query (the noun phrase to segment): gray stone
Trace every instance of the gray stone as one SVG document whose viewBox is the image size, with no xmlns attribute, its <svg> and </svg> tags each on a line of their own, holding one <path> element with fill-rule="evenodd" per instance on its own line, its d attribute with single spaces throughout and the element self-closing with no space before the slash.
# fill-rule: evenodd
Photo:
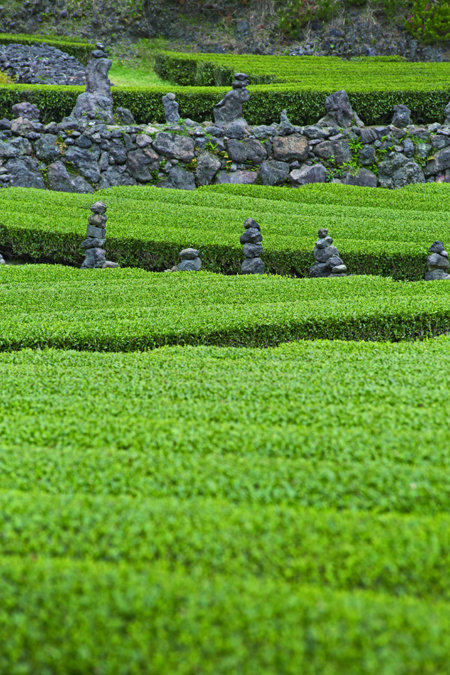
<svg viewBox="0 0 450 675">
<path fill-rule="evenodd" d="M 256 139 L 250 139 L 242 141 L 234 139 L 228 139 L 226 143 L 227 150 L 230 157 L 233 161 L 241 164 L 249 161 L 255 164 L 261 163 L 267 156 L 267 152 L 263 144 Z"/>
<path fill-rule="evenodd" d="M 93 193 L 94 189 L 86 180 L 86 179 L 79 175 L 80 176 L 75 176 L 71 178 L 72 192 L 77 193 Z"/>
<path fill-rule="evenodd" d="M 28 187 L 41 189 L 45 189 L 45 183 L 40 171 L 37 163 L 34 159 L 27 157 L 9 159 L 5 165 L 7 170 L 10 175 L 10 186 L 15 187 Z"/>
<path fill-rule="evenodd" d="M 443 149 L 449 145 L 450 145 L 450 136 L 445 136 L 441 134 L 437 134 L 437 135 L 431 137 L 431 143 L 433 148 L 437 150 Z"/>
<path fill-rule="evenodd" d="M 262 236 L 258 225 L 258 228 L 254 227 L 249 228 L 241 235 L 240 240 L 240 244 L 248 244 L 246 243 L 259 244 L 262 240 Z"/>
<path fill-rule="evenodd" d="M 441 254 L 445 251 L 445 247 L 442 241 L 435 241 L 430 247 L 428 250 L 429 253 L 436 253 Z"/>
<path fill-rule="evenodd" d="M 0 255 L 0 265 L 4 265 L 6 264 L 5 260 L 1 254 Z"/>
<path fill-rule="evenodd" d="M 377 187 L 377 176 L 371 171 L 364 168 L 360 168 L 356 174 L 347 173 L 343 182 L 348 185 L 352 185 L 366 187 Z"/>
<path fill-rule="evenodd" d="M 80 136 L 76 138 L 75 143 L 78 147 L 86 149 L 91 147 L 92 145 L 92 141 L 85 135 L 80 135 Z"/>
<path fill-rule="evenodd" d="M 441 280 L 450 280 L 450 274 L 447 274 L 444 270 L 440 269 L 435 269 L 426 272 L 424 277 L 426 281 Z"/>
<path fill-rule="evenodd" d="M 106 204 L 102 201 L 96 201 L 90 208 L 91 212 L 94 214 L 104 215 L 106 212 L 107 208 Z"/>
<path fill-rule="evenodd" d="M 165 157 L 178 159 L 186 163 L 190 162 L 195 156 L 193 139 L 185 136 L 175 135 L 166 132 L 162 132 L 157 134 L 153 142 L 153 146 L 158 153 L 164 155 Z"/>
<path fill-rule="evenodd" d="M 80 268 L 84 269 L 103 268 L 106 261 L 106 257 L 105 251 L 101 248 L 87 248 L 85 258 Z"/>
<path fill-rule="evenodd" d="M 197 161 L 196 172 L 195 172 L 198 185 L 202 186 L 211 184 L 216 174 L 221 167 L 221 163 L 218 157 L 210 152 L 204 151 L 198 156 Z"/>
<path fill-rule="evenodd" d="M 398 105 L 393 105 L 394 113 L 392 121 L 392 125 L 399 128 L 404 128 L 411 124 L 411 111 L 406 105 L 400 104 Z"/>
<path fill-rule="evenodd" d="M 445 270 L 449 268 L 450 264 L 448 257 L 444 257 L 444 256 L 438 253 L 433 253 L 428 256 L 427 262 L 430 270 L 439 268 Z"/>
<path fill-rule="evenodd" d="M 276 133 L 276 130 L 274 126 L 264 125 L 259 125 L 252 128 L 252 132 L 255 138 L 260 139 L 265 139 L 273 137 Z"/>
<path fill-rule="evenodd" d="M 61 157 L 61 151 L 60 147 L 56 145 L 57 136 L 52 134 L 44 134 L 36 141 L 35 146 L 36 156 L 41 160 L 48 162 L 52 162 L 56 160 Z"/>
<path fill-rule="evenodd" d="M 122 141 L 118 139 L 114 139 L 109 145 L 109 152 L 110 156 L 114 161 L 115 164 L 120 165 L 125 164 L 127 160 L 127 154 L 126 150 Z"/>
<path fill-rule="evenodd" d="M 237 170 L 237 171 L 230 173 L 225 172 L 227 171 L 219 171 L 216 177 L 215 182 L 217 184 L 255 184 L 258 178 L 258 173 L 254 171 Z"/>
<path fill-rule="evenodd" d="M 317 262 L 325 263 L 333 256 L 338 255 L 338 251 L 336 247 L 331 245 L 324 248 L 316 246 L 314 252 L 314 257 Z"/>
<path fill-rule="evenodd" d="M 0 139 L 0 160 L 7 159 L 11 159 L 17 157 L 19 154 L 19 149 L 10 142 L 5 142 Z"/>
<path fill-rule="evenodd" d="M 111 167 L 102 173 L 98 187 L 101 189 L 105 189 L 109 187 L 118 186 L 125 186 L 136 185 L 136 180 L 130 176 L 127 172 L 121 172 L 115 167 Z M 148 181 L 141 181 L 143 182 L 147 182 L 151 180 L 151 176 L 148 171 Z"/>
<path fill-rule="evenodd" d="M 179 255 L 180 255 L 181 260 L 194 260 L 199 257 L 199 251 L 196 249 L 192 248 L 188 248 L 182 250 Z"/>
<path fill-rule="evenodd" d="M 281 112 L 280 121 L 280 135 L 286 136 L 295 133 L 295 128 L 290 121 L 287 115 L 287 110 L 285 109 Z"/>
<path fill-rule="evenodd" d="M 148 135 L 144 133 L 140 134 L 137 134 L 136 142 L 136 146 L 139 148 L 143 148 L 148 146 L 152 144 L 152 138 Z"/>
<path fill-rule="evenodd" d="M 133 115 L 129 109 L 122 107 L 118 107 L 115 111 L 114 115 L 118 120 L 120 124 L 127 125 L 131 125 L 135 124 L 135 120 Z"/>
<path fill-rule="evenodd" d="M 274 160 L 269 160 L 262 163 L 260 171 L 260 174 L 263 185 L 280 185 L 285 182 L 289 175 L 289 164 L 285 162 Z"/>
<path fill-rule="evenodd" d="M 235 80 L 233 83 L 233 89 L 227 93 L 223 99 L 214 107 L 213 115 L 215 124 L 222 125 L 228 125 L 238 120 L 245 122 L 243 115 L 242 104 L 250 99 L 250 95 L 246 87 L 249 82 L 249 78 L 244 74 L 238 74 L 240 77 L 235 76 Z"/>
<path fill-rule="evenodd" d="M 449 101 L 444 110 L 445 115 L 444 124 L 448 126 L 450 126 L 450 101 Z"/>
<path fill-rule="evenodd" d="M 102 52 L 93 53 L 93 56 L 97 56 L 89 61 L 86 71 L 86 91 L 77 98 L 76 104 L 70 116 L 76 119 L 84 118 L 93 119 L 100 120 L 109 124 L 113 122 L 113 102 L 111 92 L 111 84 L 108 78 L 108 73 L 112 63 L 108 58 L 98 57 Z"/>
<path fill-rule="evenodd" d="M 330 247 L 333 242 L 333 241 L 332 237 L 327 235 L 323 236 L 319 233 L 319 238 L 314 245 L 318 248 L 325 248 Z M 325 228 L 321 228 L 318 233 L 325 232 Z"/>
<path fill-rule="evenodd" d="M 101 248 L 105 245 L 106 239 L 104 238 L 98 238 L 88 237 L 88 238 L 84 240 L 81 244 L 82 249 L 97 248 Z"/>
<path fill-rule="evenodd" d="M 260 227 L 258 223 L 252 218 L 247 218 L 244 222 L 244 226 L 246 229 L 255 228 L 259 230 L 260 230 Z"/>
<path fill-rule="evenodd" d="M 375 163 L 375 150 L 373 146 L 369 145 L 365 145 L 362 149 L 359 150 L 359 159 L 361 163 L 366 166 Z"/>
<path fill-rule="evenodd" d="M 168 175 L 168 180 L 166 180 L 161 183 L 161 187 L 177 189 L 190 190 L 195 189 L 195 181 L 193 173 L 185 170 L 182 166 L 175 166 L 169 170 Z"/>
<path fill-rule="evenodd" d="M 345 264 L 341 264 L 336 266 L 331 269 L 331 276 L 336 275 L 345 275 L 347 271 L 347 268 Z"/>
<path fill-rule="evenodd" d="M 245 258 L 253 258 L 260 257 L 263 252 L 262 243 L 257 244 L 253 243 L 245 243 L 243 249 Z M 262 240 L 262 235 L 260 235 L 260 236 Z"/>
<path fill-rule="evenodd" d="M 165 114 L 165 119 L 167 123 L 174 123 L 178 122 L 180 118 L 179 111 L 179 106 L 175 99 L 175 93 L 168 93 L 161 98 L 163 103 Z"/>
<path fill-rule="evenodd" d="M 328 96 L 325 101 L 326 116 L 321 119 L 317 124 L 320 126 L 334 126 L 346 128 L 355 125 L 359 127 L 364 125 L 352 108 L 347 94 L 343 89 Z"/>
<path fill-rule="evenodd" d="M 89 224 L 88 223 L 87 230 L 87 237 L 99 238 L 100 239 L 105 238 L 106 234 L 105 228 L 97 227 L 93 225 Z"/>
<path fill-rule="evenodd" d="M 24 101 L 16 104 L 12 106 L 12 110 L 15 117 L 20 117 L 25 118 L 31 120 L 40 120 L 40 112 L 39 108 L 35 105 L 29 102 Z"/>
<path fill-rule="evenodd" d="M 376 139 L 377 141 L 377 135 L 376 133 L 373 129 L 366 127 L 359 129 L 359 135 L 362 143 L 364 144 L 368 144 L 373 143 Z"/>
<path fill-rule="evenodd" d="M 326 180 L 326 171 L 323 165 L 319 163 L 311 166 L 304 166 L 299 169 L 295 169 L 289 173 L 292 184 L 302 185 L 310 183 L 324 183 Z"/>
<path fill-rule="evenodd" d="M 303 135 L 293 134 L 288 136 L 274 137 L 273 142 L 273 150 L 274 158 L 281 161 L 306 160 L 309 152 L 309 146 L 307 138 Z"/>
<path fill-rule="evenodd" d="M 74 146 L 70 146 L 65 153 L 65 161 L 67 161 L 74 165 L 83 176 L 90 182 L 97 183 L 100 178 L 100 173 L 98 163 L 100 153 L 99 148 L 85 149 Z"/>
<path fill-rule="evenodd" d="M 329 130 L 316 125 L 308 125 L 302 128 L 302 133 L 309 139 L 322 139 L 326 138 L 330 135 Z"/>
<path fill-rule="evenodd" d="M 408 157 L 413 157 L 413 156 L 415 152 L 415 146 L 412 140 L 408 138 L 406 138 L 402 143 L 403 151 L 404 155 Z"/>
<path fill-rule="evenodd" d="M 328 263 L 320 263 L 316 262 L 311 268 L 308 275 L 312 278 L 323 277 L 328 277 L 331 272 L 330 268 Z"/>
<path fill-rule="evenodd" d="M 334 157 L 334 162 L 339 165 L 349 161 L 353 158 L 348 143 L 344 140 L 339 139 L 339 140 L 330 141 L 332 140 L 324 141 L 313 147 L 314 154 L 323 159 L 328 160 Z"/>
<path fill-rule="evenodd" d="M 249 136 L 249 133 L 247 123 L 242 119 L 236 120 L 230 123 L 227 127 L 227 137 L 235 139 L 243 139 Z"/>
<path fill-rule="evenodd" d="M 434 158 L 428 161 L 425 166 L 424 171 L 425 176 L 430 176 L 430 175 L 439 173 L 449 168 L 450 168 L 450 146 L 448 146 L 439 151 L 435 153 Z"/>
<path fill-rule="evenodd" d="M 262 259 L 258 257 L 252 258 L 247 258 L 242 262 L 241 269 L 241 274 L 263 274 L 265 269 L 264 263 L 263 263 Z"/>
<path fill-rule="evenodd" d="M 153 150 L 151 146 L 144 147 L 146 148 L 130 151 L 127 156 L 127 165 L 129 173 L 137 180 L 141 182 L 150 182 L 152 179 L 152 171 L 158 168 L 160 159 L 158 154 Z"/>
<path fill-rule="evenodd" d="M 197 257 L 196 259 L 181 260 L 182 262 L 178 264 L 178 271 L 200 271 L 202 266 L 201 259 Z"/>
<path fill-rule="evenodd" d="M 328 233 L 328 228 L 320 228 L 318 232 L 318 235 L 319 239 L 323 239 L 327 237 Z M 331 237 L 330 238 L 331 240 Z"/>
</svg>

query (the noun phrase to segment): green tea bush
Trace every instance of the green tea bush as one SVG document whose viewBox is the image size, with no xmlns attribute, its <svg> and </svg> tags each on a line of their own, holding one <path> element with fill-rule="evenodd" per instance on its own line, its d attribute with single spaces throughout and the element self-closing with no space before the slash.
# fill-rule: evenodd
<svg viewBox="0 0 450 675">
<path fill-rule="evenodd" d="M 190 192 L 140 186 L 111 188 L 98 193 L 108 206 L 108 255 L 122 265 L 137 266 L 162 272 L 177 262 L 179 251 L 187 245 L 201 249 L 204 270 L 237 274 L 242 260 L 242 247 L 239 241 L 245 219 L 251 215 L 261 224 L 264 239 L 264 259 L 268 273 L 306 276 L 314 261 L 312 251 L 319 227 L 328 227 L 351 273 L 384 275 L 413 280 L 422 278 L 426 270 L 427 249 L 434 240 L 450 241 L 448 213 L 450 206 L 450 186 L 423 184 L 422 189 L 388 190 L 329 184 L 315 184 L 296 190 L 263 186 L 210 186 Z M 92 196 L 17 188 L 0 191 L 0 246 L 4 252 L 24 256 L 30 260 L 59 262 L 80 265 L 83 258 L 80 244 L 86 233 L 87 208 L 92 202 Z"/>
<path fill-rule="evenodd" d="M 0 320 L 0 351 L 29 347 L 40 348 L 48 346 L 69 349 L 109 351 L 133 351 L 171 344 L 201 344 L 267 346 L 295 339 L 397 340 L 431 337 L 449 330 L 449 285 L 444 282 L 395 282 L 390 279 L 356 276 L 339 279 L 294 279 L 272 276 L 261 277 L 225 276 L 203 272 L 194 275 L 149 273 L 142 270 L 124 269 L 111 273 L 100 270 L 87 274 L 85 270 L 29 266 L 18 270 L 12 265 L 0 270 L 0 298 L 4 313 Z"/>
</svg>

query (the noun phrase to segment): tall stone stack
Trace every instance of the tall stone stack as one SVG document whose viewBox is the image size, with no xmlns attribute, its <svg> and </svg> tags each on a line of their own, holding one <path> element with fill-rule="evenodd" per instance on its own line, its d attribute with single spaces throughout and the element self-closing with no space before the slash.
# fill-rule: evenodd
<svg viewBox="0 0 450 675">
<path fill-rule="evenodd" d="M 214 116 L 214 123 L 220 125 L 227 127 L 232 124 L 240 125 L 246 127 L 247 123 L 243 116 L 243 103 L 251 99 L 247 87 L 250 81 L 248 75 L 241 73 L 235 73 L 232 85 L 232 90 L 228 92 L 225 96 L 214 108 L 213 114 Z"/>
<path fill-rule="evenodd" d="M 82 242 L 81 246 L 85 251 L 85 259 L 81 266 L 82 269 L 103 268 L 109 268 L 118 267 L 117 263 L 106 260 L 106 253 L 103 247 L 106 241 L 106 223 L 107 219 L 106 212 L 107 207 L 103 202 L 99 201 L 90 207 L 92 214 L 90 215 L 87 227 L 87 238 Z"/>
<path fill-rule="evenodd" d="M 340 256 L 336 247 L 332 246 L 333 240 L 328 234 L 328 228 L 321 228 L 318 232 L 318 239 L 315 244 L 314 252 L 315 264 L 310 268 L 309 277 L 337 277 L 346 276 L 347 268 Z"/>
<path fill-rule="evenodd" d="M 108 124 L 113 123 L 113 101 L 111 91 L 111 84 L 108 77 L 108 73 L 111 66 L 112 62 L 108 57 L 105 46 L 101 43 L 97 43 L 87 67 L 86 74 L 86 91 L 78 96 L 75 106 L 70 116 L 79 119 L 85 118 L 99 121 L 100 120 Z"/>
<path fill-rule="evenodd" d="M 169 93 L 162 96 L 162 100 L 165 113 L 165 119 L 166 123 L 176 123 L 180 120 L 179 107 L 174 93 Z"/>
<path fill-rule="evenodd" d="M 450 275 L 448 272 L 450 266 L 448 252 L 446 251 L 443 243 L 439 241 L 435 241 L 428 250 L 429 255 L 427 261 L 428 270 L 425 275 L 425 280 L 429 281 L 436 280 L 450 279 Z"/>
<path fill-rule="evenodd" d="M 263 274 L 265 269 L 264 263 L 261 258 L 263 252 L 262 241 L 262 235 L 260 230 L 260 226 L 253 218 L 249 218 L 244 222 L 245 232 L 240 236 L 240 241 L 243 246 L 245 259 L 241 266 L 241 274 Z"/>
</svg>

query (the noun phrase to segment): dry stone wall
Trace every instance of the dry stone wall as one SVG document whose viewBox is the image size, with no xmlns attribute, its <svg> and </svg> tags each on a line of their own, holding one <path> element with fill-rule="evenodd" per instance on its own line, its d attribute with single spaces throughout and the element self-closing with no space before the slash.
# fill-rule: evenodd
<svg viewBox="0 0 450 675">
<path fill-rule="evenodd" d="M 446 109 L 444 122 L 423 126 L 407 125 L 365 126 L 353 112 L 336 110 L 337 101 L 346 92 L 337 92 L 329 103 L 326 116 L 315 125 L 300 127 L 291 124 L 284 114 L 279 124 L 249 127 L 244 123 L 216 124 L 209 122 L 198 123 L 183 119 L 163 125 L 109 124 L 94 117 L 69 118 L 45 125 L 39 123 L 38 114 L 20 103 L 13 120 L 0 120 L 0 187 L 18 186 L 87 193 L 110 186 L 147 184 L 178 189 L 193 189 L 198 186 L 221 183 L 254 183 L 297 187 L 312 182 L 332 182 L 375 187 L 399 188 L 409 183 L 431 181 L 450 182 L 450 105 Z M 395 110 L 397 124 L 410 121 L 404 110 Z M 333 108 L 337 118 L 347 127 L 333 120 Z"/>
</svg>

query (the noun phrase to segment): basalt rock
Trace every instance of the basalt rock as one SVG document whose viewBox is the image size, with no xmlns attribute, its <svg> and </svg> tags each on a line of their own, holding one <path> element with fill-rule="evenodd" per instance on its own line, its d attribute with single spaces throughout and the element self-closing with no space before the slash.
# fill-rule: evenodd
<svg viewBox="0 0 450 675">
<path fill-rule="evenodd" d="M 246 74 L 240 73 L 236 73 L 232 85 L 232 91 L 228 92 L 225 96 L 214 108 L 214 120 L 215 124 L 226 126 L 232 123 L 238 122 L 244 126 L 248 126 L 243 116 L 242 104 L 250 99 L 250 95 L 247 89 L 249 82 L 249 78 Z"/>
<path fill-rule="evenodd" d="M 429 255 L 427 259 L 427 271 L 425 275 L 425 280 L 429 281 L 436 280 L 450 280 L 449 268 L 450 266 L 448 252 L 446 251 L 443 243 L 439 241 L 435 241 L 428 250 Z"/>
<path fill-rule="evenodd" d="M 325 99 L 325 106 L 327 114 L 317 123 L 319 126 L 323 126 L 347 128 L 355 125 L 359 127 L 365 126 L 358 116 L 352 109 L 348 96 L 344 89 L 339 91 L 331 94 Z"/>
<path fill-rule="evenodd" d="M 398 128 L 403 128 L 411 124 L 411 111 L 406 105 L 400 104 L 398 105 L 394 105 L 394 113 L 392 121 L 392 125 Z"/>
<path fill-rule="evenodd" d="M 117 263 L 106 260 L 106 253 L 103 247 L 106 241 L 106 223 L 107 219 L 106 212 L 106 206 L 102 201 L 98 201 L 90 207 L 91 212 L 87 227 L 87 238 L 82 242 L 81 246 L 85 251 L 85 259 L 81 266 L 82 269 L 103 268 L 109 268 L 118 267 Z"/>
<path fill-rule="evenodd" d="M 179 108 L 179 104 L 176 102 L 174 93 L 168 93 L 161 98 L 163 103 L 165 114 L 165 119 L 167 123 L 176 123 L 180 120 Z"/>
<path fill-rule="evenodd" d="M 108 78 L 108 73 L 112 64 L 111 60 L 107 56 L 104 46 L 100 43 L 97 43 L 96 48 L 92 53 L 92 57 L 88 64 L 86 72 L 86 91 L 78 97 L 75 107 L 71 113 L 71 117 L 78 119 L 83 117 L 108 123 L 113 123 L 113 103 L 111 91 L 111 84 Z"/>
<path fill-rule="evenodd" d="M 262 243 L 262 236 L 259 225 L 253 218 L 249 218 L 244 222 L 245 232 L 241 235 L 240 240 L 241 244 L 243 244 L 243 248 L 245 259 L 242 263 L 241 268 L 241 274 L 263 274 L 265 269 L 264 263 L 261 258 L 263 252 Z"/>
<path fill-rule="evenodd" d="M 315 245 L 314 252 L 315 264 L 310 268 L 309 277 L 337 277 L 345 276 L 347 272 L 347 268 L 340 257 L 336 247 L 332 246 L 333 240 L 328 234 L 328 229 L 322 227 L 318 232 L 318 239 Z"/>
<path fill-rule="evenodd" d="M 183 249 L 180 253 L 181 262 L 178 264 L 177 269 L 179 271 L 200 271 L 202 265 L 198 250 L 193 248 L 186 248 L 188 249 Z"/>
</svg>

